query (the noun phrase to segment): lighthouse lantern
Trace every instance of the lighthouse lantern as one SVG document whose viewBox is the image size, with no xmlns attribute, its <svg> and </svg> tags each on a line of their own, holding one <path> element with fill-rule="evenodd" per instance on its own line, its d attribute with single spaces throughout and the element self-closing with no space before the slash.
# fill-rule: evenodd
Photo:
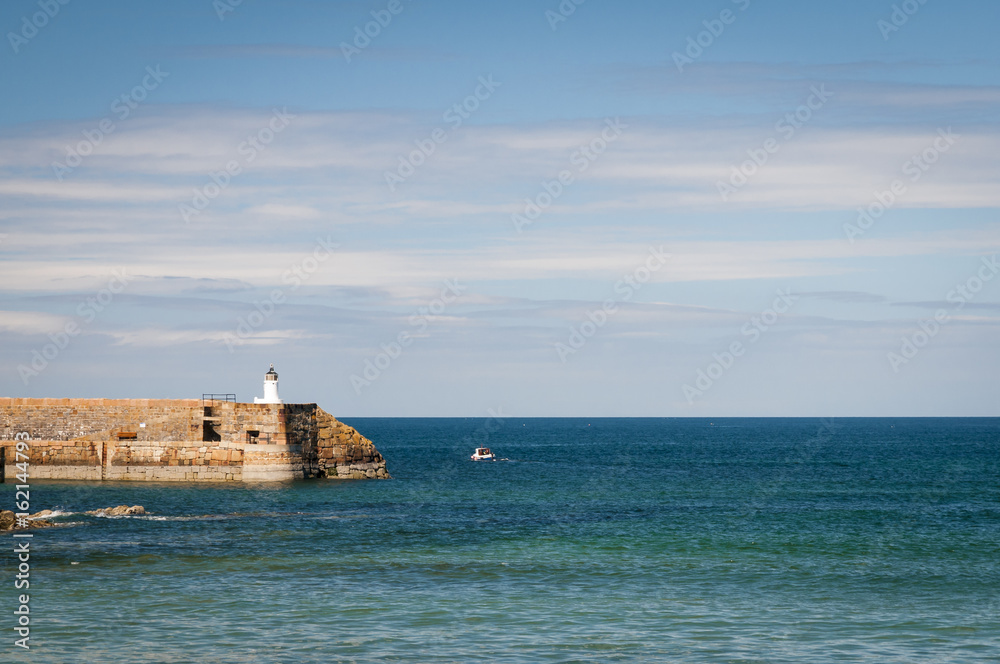
<svg viewBox="0 0 1000 664">
<path fill-rule="evenodd" d="M 260 404 L 279 404 L 283 403 L 278 394 L 278 374 L 275 372 L 273 362 L 269 370 L 265 375 L 263 386 L 264 398 L 255 398 L 253 403 Z"/>
</svg>

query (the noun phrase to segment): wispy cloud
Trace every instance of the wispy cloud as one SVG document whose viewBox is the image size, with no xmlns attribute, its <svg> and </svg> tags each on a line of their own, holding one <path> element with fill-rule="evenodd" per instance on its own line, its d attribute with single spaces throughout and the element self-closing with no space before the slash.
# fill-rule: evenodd
<svg viewBox="0 0 1000 664">
<path fill-rule="evenodd" d="M 61 332 L 72 318 L 36 311 L 0 311 L 0 331 L 24 335 L 40 335 Z"/>
<path fill-rule="evenodd" d="M 142 347 L 172 347 L 180 345 L 205 343 L 222 344 L 234 337 L 232 331 L 214 330 L 176 330 L 153 328 L 110 332 L 109 335 L 114 338 L 117 345 Z M 272 346 L 298 339 L 317 338 L 321 335 L 307 333 L 303 330 L 269 330 L 250 336 L 240 342 L 252 346 Z"/>
<path fill-rule="evenodd" d="M 229 44 L 223 45 L 216 44 L 194 45 L 171 50 L 168 54 L 184 58 L 199 59 L 207 59 L 280 58 L 325 59 L 339 60 L 347 65 L 339 40 L 334 46 L 317 46 L 288 43 Z M 365 52 L 365 58 L 387 61 L 444 61 L 458 59 L 458 55 L 428 48 L 408 48 L 384 46 Z"/>
<path fill-rule="evenodd" d="M 467 126 L 453 145 L 443 144 L 429 160 L 426 167 L 395 195 L 386 190 L 385 173 L 395 167 L 398 154 L 413 149 L 413 141 L 428 131 L 413 119 L 398 114 L 300 113 L 291 126 L 237 176 L 209 213 L 230 210 L 316 220 L 331 212 L 355 209 L 390 218 L 402 213 L 428 218 L 479 215 L 509 216 L 535 188 L 568 167 L 572 152 L 595 138 L 601 125 L 590 122 L 547 123 L 536 127 Z M 938 128 L 871 126 L 856 128 L 807 127 L 780 148 L 739 191 L 723 202 L 717 189 L 768 135 L 769 127 L 724 128 L 708 118 L 699 126 L 680 126 L 632 118 L 628 132 L 579 180 L 587 185 L 578 187 L 548 214 L 629 213 L 680 210 L 732 209 L 849 210 L 866 203 L 900 174 L 906 161 L 933 145 Z M 269 114 L 204 110 L 186 115 L 169 113 L 135 123 L 108 138 L 82 168 L 61 183 L 39 168 L 61 158 L 64 145 L 76 139 L 76 127 L 54 128 L 51 135 L 34 139 L 0 139 L 1 168 L 19 175 L 0 182 L 0 195 L 12 202 L 25 199 L 95 203 L 179 205 L 229 160 L 238 159 L 241 142 L 265 125 Z M 1000 134 L 994 127 L 955 128 L 960 140 L 895 205 L 900 208 L 972 208 L 1000 206 L 999 170 L 990 167 L 1000 150 Z M 17 143 L 17 150 L 4 150 L 6 141 Z M 918 97 L 900 103 L 916 104 Z"/>
</svg>

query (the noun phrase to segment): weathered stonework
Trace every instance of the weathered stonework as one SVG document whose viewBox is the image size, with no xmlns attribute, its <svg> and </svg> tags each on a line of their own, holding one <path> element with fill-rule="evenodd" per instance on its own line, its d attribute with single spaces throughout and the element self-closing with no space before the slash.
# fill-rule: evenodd
<svg viewBox="0 0 1000 664">
<path fill-rule="evenodd" d="M 257 404 L 194 400 L 156 400 L 52 399 L 0 398 L 0 447 L 5 449 L 7 478 L 16 475 L 15 439 L 29 437 L 30 477 L 55 479 L 165 481 L 273 481 L 317 477 L 356 479 L 389 477 L 384 459 L 370 440 L 313 404 Z"/>
</svg>

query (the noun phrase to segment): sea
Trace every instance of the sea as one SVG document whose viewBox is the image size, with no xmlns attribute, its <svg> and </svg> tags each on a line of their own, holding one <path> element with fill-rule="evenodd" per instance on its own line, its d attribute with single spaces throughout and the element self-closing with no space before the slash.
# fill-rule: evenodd
<svg viewBox="0 0 1000 664">
<path fill-rule="evenodd" d="M 517 664 L 589 662 L 823 663 L 827 662 L 928 663 L 1000 662 L 1000 419 L 525 419 L 502 417 L 487 419 L 344 419 L 376 443 L 394 480 L 314 480 L 272 484 L 30 482 L 31 510 L 56 509 L 59 527 L 35 530 L 30 546 L 30 590 L 15 590 L 18 561 L 9 532 L 2 560 L 3 662 L 59 663 L 494 662 Z M 19 594 L 29 594 L 30 650 L 15 646 Z M 143 505 L 150 515 L 114 518 L 88 516 L 83 511 L 124 504 Z M 474 463 L 469 456 L 478 447 L 488 446 L 501 460 Z M 14 504 L 14 481 L 0 486 L 6 510 Z"/>
</svg>

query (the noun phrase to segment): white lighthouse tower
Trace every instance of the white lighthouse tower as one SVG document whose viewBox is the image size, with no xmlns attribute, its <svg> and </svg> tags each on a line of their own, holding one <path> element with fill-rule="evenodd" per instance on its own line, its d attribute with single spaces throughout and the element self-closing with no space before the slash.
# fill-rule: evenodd
<svg viewBox="0 0 1000 664">
<path fill-rule="evenodd" d="M 265 375 L 263 386 L 264 398 L 254 398 L 254 404 L 279 404 L 283 403 L 278 394 L 278 375 L 274 370 L 272 363 L 269 370 Z"/>
</svg>

